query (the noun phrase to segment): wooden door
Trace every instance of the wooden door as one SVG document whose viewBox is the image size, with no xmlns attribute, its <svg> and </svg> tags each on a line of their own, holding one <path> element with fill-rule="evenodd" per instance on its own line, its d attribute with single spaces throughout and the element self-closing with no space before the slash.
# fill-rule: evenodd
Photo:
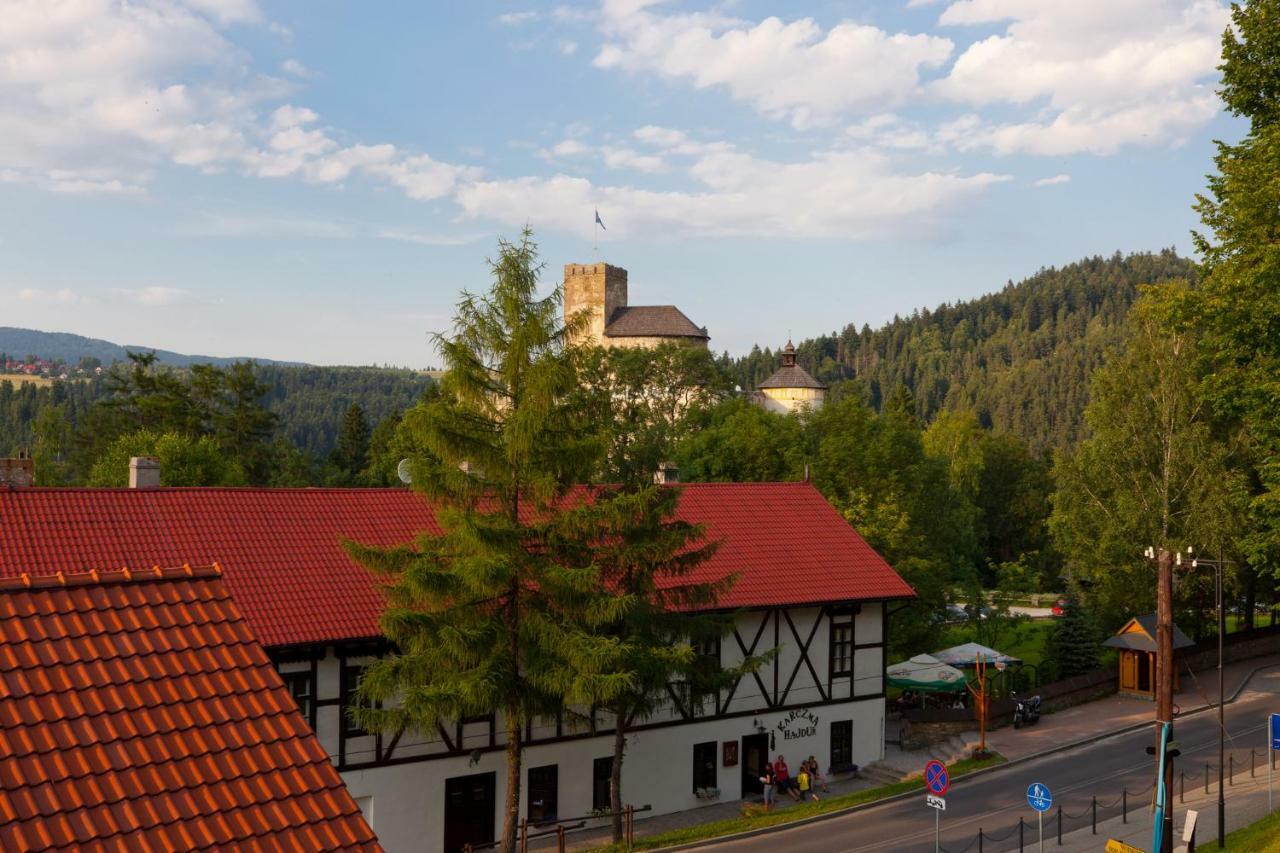
<svg viewBox="0 0 1280 853">
<path fill-rule="evenodd" d="M 768 760 L 769 734 L 757 734 L 742 737 L 741 744 L 742 792 L 744 797 L 750 794 L 760 794 L 764 791 L 760 778 Z"/>
<path fill-rule="evenodd" d="M 444 846 L 447 853 L 459 853 L 466 844 L 485 844 L 494 841 L 496 776 L 493 772 L 485 773 L 447 779 L 445 785 L 445 809 Z"/>
</svg>

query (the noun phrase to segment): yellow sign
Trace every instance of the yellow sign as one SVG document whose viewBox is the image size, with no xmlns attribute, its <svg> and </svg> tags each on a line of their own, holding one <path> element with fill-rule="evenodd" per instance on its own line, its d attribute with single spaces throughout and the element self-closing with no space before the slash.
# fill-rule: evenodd
<svg viewBox="0 0 1280 853">
<path fill-rule="evenodd" d="M 1106 853 L 1145 853 L 1140 849 L 1120 841 L 1113 839 L 1109 839 L 1105 847 Z"/>
</svg>

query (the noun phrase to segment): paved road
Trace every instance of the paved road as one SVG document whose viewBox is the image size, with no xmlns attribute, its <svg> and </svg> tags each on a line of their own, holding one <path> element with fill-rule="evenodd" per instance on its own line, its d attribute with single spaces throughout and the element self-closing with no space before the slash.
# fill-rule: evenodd
<svg viewBox="0 0 1280 853">
<path fill-rule="evenodd" d="M 1103 805 L 1119 799 L 1123 788 L 1129 789 L 1130 821 L 1147 821 L 1154 761 L 1143 750 L 1153 742 L 1150 730 L 1123 735 L 969 780 L 957 780 L 946 797 L 947 809 L 941 819 L 943 849 L 960 852 L 975 839 L 980 826 L 988 836 L 984 851 L 1017 850 L 1017 818 L 1025 817 L 1027 849 L 1035 849 L 1036 816 L 1026 803 L 1025 794 L 1031 782 L 1042 782 L 1052 789 L 1055 807 L 1061 803 L 1068 815 L 1086 815 L 1065 825 L 1066 832 L 1088 825 L 1088 811 L 1094 794 Z M 702 847 L 745 853 L 851 853 L 855 851 L 932 851 L 934 847 L 934 814 L 924 803 L 923 787 L 921 796 L 780 832 L 738 841 L 709 844 Z M 1228 751 L 1233 749 L 1237 768 L 1248 766 L 1250 747 L 1258 749 L 1258 784 L 1266 785 L 1265 748 L 1265 717 L 1273 711 L 1280 712 L 1280 671 L 1274 670 L 1256 675 L 1237 702 L 1227 706 Z M 1187 786 L 1204 786 L 1204 762 L 1217 762 L 1217 714 L 1209 711 L 1180 720 L 1174 734 L 1183 754 L 1177 767 L 1187 773 Z M 1046 847 L 1055 826 L 1052 811 L 1045 819 Z M 993 844 L 990 835 L 1004 836 L 1012 829 L 1011 839 Z M 1229 828 L 1232 790 L 1228 788 L 1227 803 Z M 1100 810 L 1100 821 L 1119 809 Z"/>
</svg>

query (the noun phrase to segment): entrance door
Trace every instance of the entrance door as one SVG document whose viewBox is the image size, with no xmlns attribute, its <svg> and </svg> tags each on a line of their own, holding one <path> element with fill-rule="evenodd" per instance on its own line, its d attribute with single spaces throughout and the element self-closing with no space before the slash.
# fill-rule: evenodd
<svg viewBox="0 0 1280 853">
<path fill-rule="evenodd" d="M 765 764 L 768 760 L 769 734 L 758 734 L 742 737 L 741 743 L 742 791 L 744 797 L 749 794 L 761 794 L 764 790 L 759 778 L 763 773 Z"/>
<path fill-rule="evenodd" d="M 494 840 L 495 811 L 495 772 L 485 773 L 447 779 L 445 785 L 445 814 L 444 845 L 446 853 L 459 853 L 465 844 L 484 844 Z"/>
</svg>

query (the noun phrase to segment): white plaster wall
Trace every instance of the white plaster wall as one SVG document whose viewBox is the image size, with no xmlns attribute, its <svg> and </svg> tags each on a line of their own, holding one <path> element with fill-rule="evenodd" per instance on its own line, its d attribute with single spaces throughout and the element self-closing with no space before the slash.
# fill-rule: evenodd
<svg viewBox="0 0 1280 853">
<path fill-rule="evenodd" d="M 623 772 L 623 801 L 636 806 L 653 805 L 653 815 L 692 809 L 709 804 L 695 797 L 692 790 L 692 746 L 709 740 L 717 742 L 717 778 L 721 802 L 741 798 L 741 766 L 723 767 L 723 743 L 756 733 L 756 721 L 775 737 L 770 758 L 782 753 L 793 768 L 811 753 L 825 766 L 829 763 L 831 722 L 853 720 L 853 759 L 862 765 L 881 757 L 883 704 L 880 698 L 814 707 L 808 710 L 818 721 L 810 727 L 803 714 L 780 730 L 778 725 L 795 712 L 789 711 L 691 723 L 637 732 L 629 736 Z M 506 787 L 506 761 L 504 752 L 486 752 L 473 765 L 467 755 L 341 773 L 351 793 L 366 811 L 382 845 L 391 853 L 437 853 L 443 849 L 445 780 L 490 771 L 496 775 L 495 831 L 500 831 L 502 806 Z M 559 815 L 562 819 L 589 814 L 592 807 L 592 771 L 594 759 L 612 755 L 612 734 L 527 748 L 523 761 L 521 814 L 525 813 L 528 768 L 551 764 L 559 766 Z M 783 731 L 805 732 L 788 740 Z"/>
</svg>

